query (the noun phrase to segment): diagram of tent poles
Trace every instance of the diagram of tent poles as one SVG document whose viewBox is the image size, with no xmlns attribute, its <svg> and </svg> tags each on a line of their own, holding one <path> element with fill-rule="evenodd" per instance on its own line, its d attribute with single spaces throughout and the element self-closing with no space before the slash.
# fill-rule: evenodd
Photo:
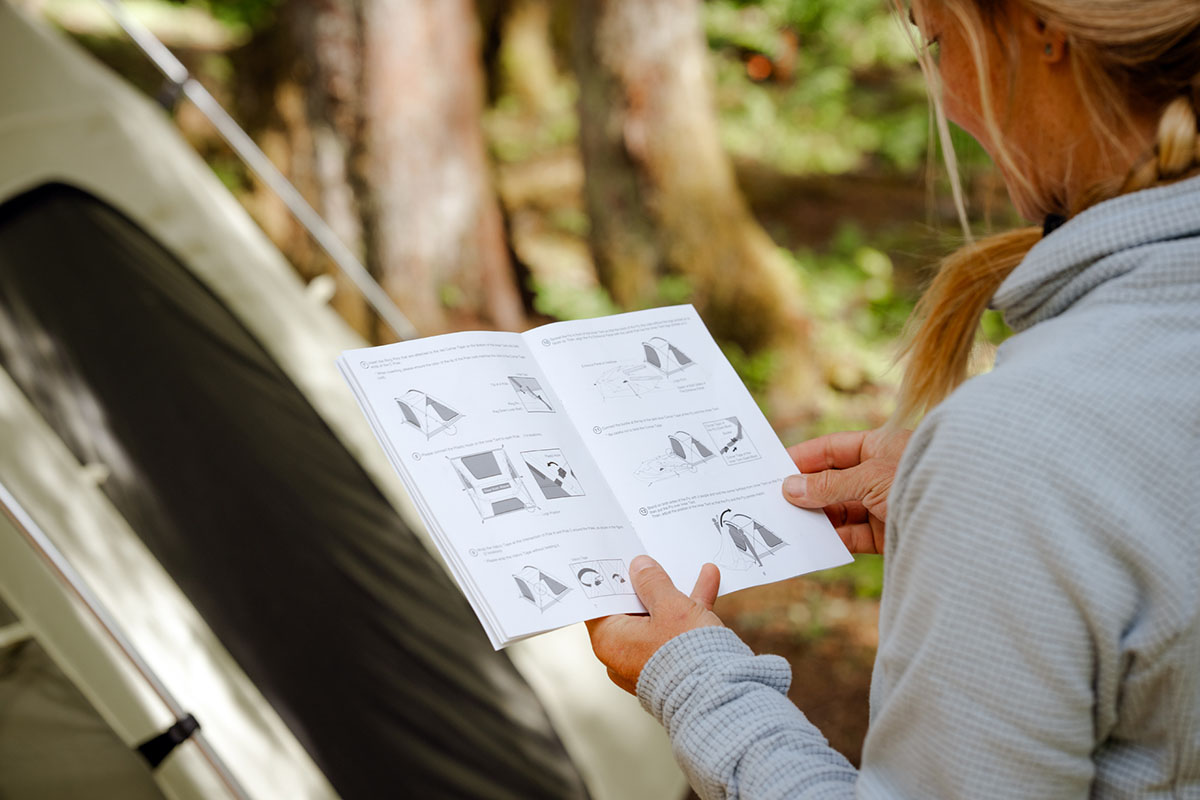
<svg viewBox="0 0 1200 800">
<path fill-rule="evenodd" d="M 449 435 L 456 433 L 455 423 L 464 416 L 445 403 L 419 390 L 411 389 L 396 399 L 406 424 L 424 433 L 427 440 L 440 433 L 445 432 Z"/>
<path fill-rule="evenodd" d="M 535 378 L 522 376 L 509 376 L 508 380 L 516 393 L 526 412 L 533 413 L 553 413 L 555 409 L 550 402 L 544 389 Z"/>
<path fill-rule="evenodd" d="M 670 386 L 669 379 L 673 379 L 689 368 L 695 366 L 695 362 L 682 351 L 663 337 L 654 337 L 642 343 L 643 360 L 635 363 L 629 363 L 610 369 L 600 376 L 595 384 L 604 399 L 623 397 L 638 397 Z"/>
<path fill-rule="evenodd" d="M 565 584 L 535 566 L 526 566 L 513 576 L 521 597 L 537 607 L 540 611 L 544 611 L 562 599 L 570 590 Z"/>
<path fill-rule="evenodd" d="M 704 422 L 704 427 L 706 431 L 716 445 L 719 453 L 727 465 L 733 465 L 759 459 L 760 455 L 752 441 L 747 436 L 744 428 L 738 417 L 728 417 Z"/>
<path fill-rule="evenodd" d="M 651 485 L 661 480 L 675 477 L 686 472 L 693 473 L 697 471 L 696 467 L 717 456 L 711 448 L 685 431 L 677 431 L 667 437 L 668 445 L 666 452 L 642 463 L 635 472 L 635 476 Z"/>
<path fill-rule="evenodd" d="M 689 357 L 663 337 L 655 337 L 643 343 L 645 362 L 652 367 L 657 369 L 665 375 L 669 376 L 695 365 Z"/>
<path fill-rule="evenodd" d="M 573 562 L 570 567 L 585 593 L 590 598 L 623 594 L 636 594 L 630 581 L 625 563 L 617 558 L 598 560 Z"/>
<path fill-rule="evenodd" d="M 762 559 L 788 544 L 765 526 L 750 516 L 727 509 L 712 520 L 720 535 L 721 544 L 714 561 L 720 568 L 742 570 L 763 566 Z"/>
<path fill-rule="evenodd" d="M 535 511 L 537 507 L 528 490 L 521 482 L 519 474 L 502 447 L 449 459 L 462 484 L 464 490 L 469 496 L 483 520 L 520 510 Z"/>
<path fill-rule="evenodd" d="M 522 452 L 521 457 L 542 494 L 548 500 L 581 496 L 585 494 L 581 485 L 573 472 L 562 451 L 558 449 L 544 449 Z"/>
</svg>

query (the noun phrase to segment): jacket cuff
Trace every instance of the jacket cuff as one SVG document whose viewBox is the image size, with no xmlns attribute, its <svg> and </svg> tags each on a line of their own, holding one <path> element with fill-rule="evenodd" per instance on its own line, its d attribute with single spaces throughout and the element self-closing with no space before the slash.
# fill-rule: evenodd
<svg viewBox="0 0 1200 800">
<path fill-rule="evenodd" d="M 637 695 L 642 707 L 662 724 L 667 725 L 668 707 L 678 707 L 690 691 L 708 678 L 738 682 L 751 681 L 761 683 L 786 695 L 791 681 L 791 669 L 786 659 L 775 655 L 757 656 L 730 628 L 710 626 L 684 632 L 670 640 L 654 653 L 643 668 L 638 680 Z"/>
</svg>

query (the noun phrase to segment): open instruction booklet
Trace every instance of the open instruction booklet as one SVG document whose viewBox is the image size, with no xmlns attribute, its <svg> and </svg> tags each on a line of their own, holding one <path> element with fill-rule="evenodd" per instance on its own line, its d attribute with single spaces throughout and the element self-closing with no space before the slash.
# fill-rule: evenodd
<svg viewBox="0 0 1200 800">
<path fill-rule="evenodd" d="M 436 543 L 495 646 L 602 615 L 645 611 L 635 595 L 627 570 L 633 556 L 652 555 L 685 592 L 690 590 L 704 562 L 720 566 L 722 594 L 849 562 L 850 555 L 822 513 L 794 508 L 781 495 L 781 482 L 796 469 L 769 424 L 691 306 L 676 306 L 587 320 L 554 323 L 519 334 L 502 332 L 457 333 L 342 353 L 338 364 L 392 463 L 403 480 Z"/>
</svg>

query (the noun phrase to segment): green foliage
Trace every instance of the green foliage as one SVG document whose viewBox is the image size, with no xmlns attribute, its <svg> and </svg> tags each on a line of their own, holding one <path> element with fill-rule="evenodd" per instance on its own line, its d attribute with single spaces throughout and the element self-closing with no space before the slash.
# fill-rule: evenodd
<svg viewBox="0 0 1200 800">
<path fill-rule="evenodd" d="M 999 345 L 1013 333 L 1004 320 L 1000 311 L 989 310 L 984 313 L 982 320 L 982 333 L 985 341 L 993 345 Z"/>
<path fill-rule="evenodd" d="M 796 173 L 841 173 L 873 164 L 906 172 L 918 167 L 927 150 L 928 117 L 923 86 L 911 44 L 899 21 L 883 0 L 712 0 L 705 4 L 706 32 L 716 58 L 717 100 L 725 144 L 735 156 L 766 162 L 784 171 Z M 748 76 L 746 59 L 756 53 L 771 60 L 775 66 L 771 78 L 757 81 Z"/>
<path fill-rule="evenodd" d="M 233 27 L 251 30 L 259 30 L 274 22 L 276 12 L 283 0 L 167 0 L 171 3 L 196 7 L 206 10 L 217 20 Z"/>
<path fill-rule="evenodd" d="M 572 285 L 539 281 L 535 279 L 530 281 L 530 286 L 534 299 L 534 310 L 541 315 L 560 320 L 584 319 L 615 314 L 621 311 L 602 288 L 584 289 Z"/>
<path fill-rule="evenodd" d="M 661 306 L 681 304 L 689 302 L 693 294 L 693 288 L 689 279 L 682 275 L 667 275 L 658 279 L 656 287 L 656 305 Z"/>
<path fill-rule="evenodd" d="M 760 396 L 764 393 L 777 366 L 777 357 L 771 350 L 762 350 L 752 354 L 747 354 L 741 347 L 734 343 L 727 342 L 720 345 L 723 352 L 739 376 L 754 396 Z"/>
<path fill-rule="evenodd" d="M 579 121 L 575 106 L 579 89 L 574 80 L 562 75 L 551 96 L 543 99 L 542 107 L 535 112 L 523 106 L 522 99 L 515 94 L 501 94 L 490 108 L 485 111 L 484 121 L 485 131 L 493 155 L 500 163 L 517 163 L 552 152 L 560 148 L 573 146 L 578 139 Z"/>
<path fill-rule="evenodd" d="M 876 599 L 881 596 L 883 585 L 883 558 L 877 555 L 856 555 L 853 562 L 837 568 L 815 573 L 814 578 L 825 584 L 841 583 L 850 585 L 855 597 Z"/>
<path fill-rule="evenodd" d="M 849 391 L 867 381 L 878 382 L 891 367 L 891 348 L 912 308 L 913 299 L 897 292 L 892 261 L 886 253 L 869 244 L 865 233 L 853 221 L 843 224 L 824 250 L 801 249 L 790 255 L 803 283 L 815 323 L 818 350 L 831 355 L 836 371 L 828 377 L 836 390 Z"/>
</svg>

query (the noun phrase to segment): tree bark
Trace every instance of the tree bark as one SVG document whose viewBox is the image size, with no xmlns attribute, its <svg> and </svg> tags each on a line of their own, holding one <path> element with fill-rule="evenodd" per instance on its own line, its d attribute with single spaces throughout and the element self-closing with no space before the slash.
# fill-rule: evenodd
<svg viewBox="0 0 1200 800">
<path fill-rule="evenodd" d="M 737 187 L 731 164 L 720 143 L 710 94 L 707 49 L 700 26 L 698 0 L 579 0 L 575 6 L 573 59 L 580 86 L 581 145 L 586 175 L 586 199 L 591 221 L 591 241 L 601 279 L 621 306 L 633 309 L 672 299 L 663 279 L 683 278 L 691 299 L 717 337 L 753 353 L 769 347 L 780 352 L 791 392 L 815 381 L 815 370 L 807 367 L 807 321 L 796 276 L 750 212 Z"/>
<path fill-rule="evenodd" d="M 287 145 L 278 145 L 288 173 L 424 336 L 464 327 L 523 328 L 525 317 L 506 243 L 499 205 L 494 191 L 482 131 L 484 88 L 477 18 L 471 0 L 291 0 L 281 11 L 283 45 L 294 70 L 274 87 L 275 115 Z M 344 315 L 372 340 L 388 339 L 354 293 L 342 292 L 334 301 Z M 303 111 L 290 114 L 278 99 L 296 82 L 303 88 Z"/>
<path fill-rule="evenodd" d="M 366 154 L 363 164 L 374 190 L 367 226 L 382 284 L 422 331 L 445 330 L 477 319 L 507 330 L 521 327 L 524 315 L 505 241 L 501 213 L 493 188 L 482 132 L 484 88 L 477 16 L 471 0 L 361 0 L 363 8 L 364 113 Z"/>
</svg>

